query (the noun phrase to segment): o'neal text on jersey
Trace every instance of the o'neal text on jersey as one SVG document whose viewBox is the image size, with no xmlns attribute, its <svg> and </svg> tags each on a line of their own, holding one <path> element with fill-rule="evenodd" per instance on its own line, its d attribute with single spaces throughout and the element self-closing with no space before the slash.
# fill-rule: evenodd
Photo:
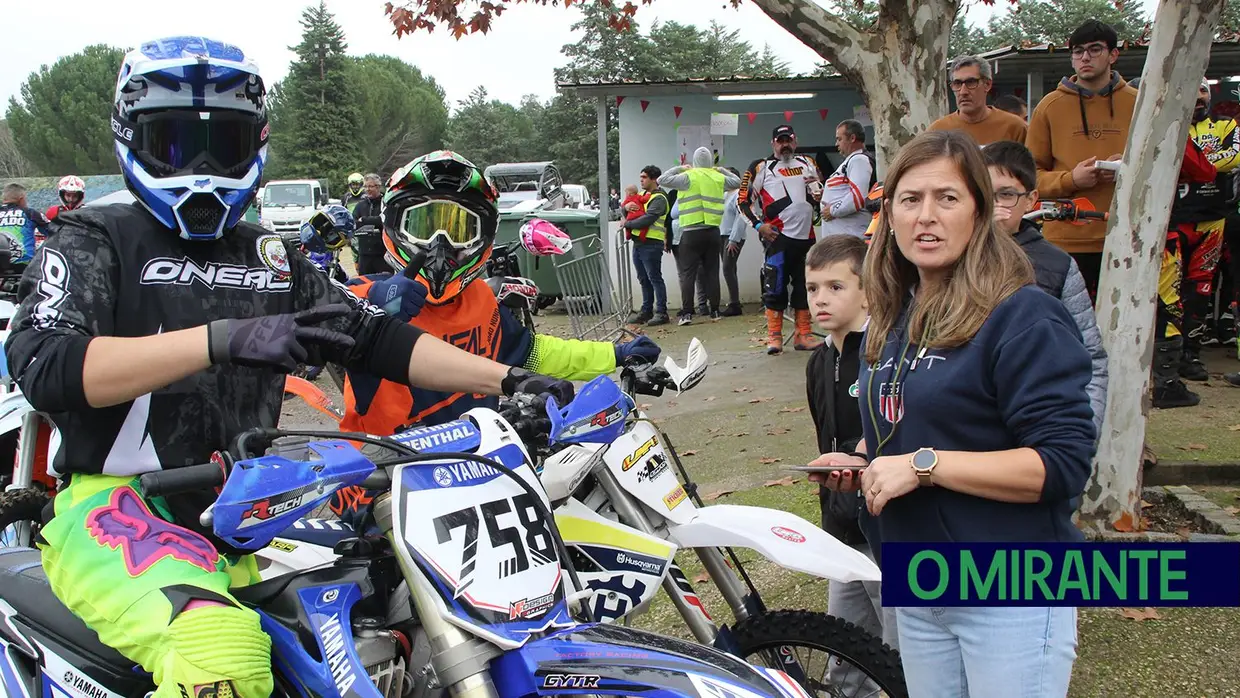
<svg viewBox="0 0 1240 698">
<path fill-rule="evenodd" d="M 209 262 L 201 265 L 187 258 L 154 258 L 145 264 L 140 281 L 144 285 L 189 285 L 196 281 L 211 289 L 222 288 L 247 289 L 260 292 L 286 292 L 292 289 L 291 279 L 266 267 L 249 267 Z"/>
</svg>

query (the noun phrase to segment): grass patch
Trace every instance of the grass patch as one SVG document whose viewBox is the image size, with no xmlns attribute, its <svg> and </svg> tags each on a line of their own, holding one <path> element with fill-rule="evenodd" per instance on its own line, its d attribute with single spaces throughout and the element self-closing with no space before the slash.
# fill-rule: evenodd
<svg viewBox="0 0 1240 698">
<path fill-rule="evenodd" d="M 1205 383 L 1188 382 L 1189 389 L 1201 396 L 1201 402 L 1198 406 L 1165 410 L 1151 409 L 1148 416 L 1146 431 L 1146 440 L 1163 462 L 1240 463 L 1240 389 L 1231 386 L 1221 379 L 1221 374 L 1240 370 L 1240 362 L 1236 361 L 1234 349 L 1214 349 L 1203 350 L 1202 357 L 1211 372 L 1211 379 Z"/>
</svg>

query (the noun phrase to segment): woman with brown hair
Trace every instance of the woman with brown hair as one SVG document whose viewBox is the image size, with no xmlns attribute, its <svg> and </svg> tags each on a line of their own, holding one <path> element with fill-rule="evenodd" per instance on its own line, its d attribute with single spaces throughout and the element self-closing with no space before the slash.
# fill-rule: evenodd
<svg viewBox="0 0 1240 698">
<path fill-rule="evenodd" d="M 1092 365 L 1075 323 L 1060 301 L 1037 288 L 1029 261 L 1014 239 L 994 228 L 993 195 L 986 163 L 975 141 L 959 131 L 924 132 L 901 150 L 887 177 L 881 217 L 863 273 L 870 314 L 860 386 L 864 439 L 856 454 L 824 454 L 814 464 L 857 465 L 867 506 L 862 522 L 875 552 L 883 542 L 1042 542 L 1083 540 L 1072 520 L 1071 500 L 1082 492 L 1090 472 L 1096 434 L 1086 390 Z M 990 698 L 1066 696 L 1076 647 L 1076 610 L 1062 607 L 896 608 L 900 648 L 911 695 L 919 698 L 977 696 Z M 854 478 L 831 475 L 826 486 L 842 489 L 858 488 Z"/>
</svg>

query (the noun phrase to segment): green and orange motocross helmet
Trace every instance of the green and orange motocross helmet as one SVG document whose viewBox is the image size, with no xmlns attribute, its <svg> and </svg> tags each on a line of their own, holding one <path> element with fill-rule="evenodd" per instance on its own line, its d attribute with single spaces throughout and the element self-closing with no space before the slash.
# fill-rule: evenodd
<svg viewBox="0 0 1240 698">
<path fill-rule="evenodd" d="M 422 260 L 418 276 L 428 287 L 427 302 L 436 305 L 448 303 L 484 272 L 498 228 L 497 190 L 470 161 L 451 151 L 441 150 L 416 158 L 392 174 L 384 200 L 384 240 L 389 264 L 399 273 L 415 259 Z"/>
</svg>

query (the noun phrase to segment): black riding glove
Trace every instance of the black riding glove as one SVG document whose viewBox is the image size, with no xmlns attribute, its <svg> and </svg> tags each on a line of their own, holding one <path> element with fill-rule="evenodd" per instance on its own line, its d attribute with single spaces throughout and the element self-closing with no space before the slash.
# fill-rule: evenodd
<svg viewBox="0 0 1240 698">
<path fill-rule="evenodd" d="M 314 365 L 320 365 L 318 349 L 323 346 L 330 346 L 346 352 L 355 345 L 354 337 L 314 325 L 322 322 L 347 316 L 353 309 L 342 303 L 323 306 L 295 313 L 212 321 L 208 326 L 209 356 L 212 365 L 229 363 L 248 367 L 276 368 L 289 374 L 309 358 L 315 358 Z"/>
<path fill-rule="evenodd" d="M 569 381 L 533 373 L 518 367 L 511 367 L 501 384 L 503 394 L 510 397 L 518 393 L 553 396 L 561 407 L 571 402 L 576 394 L 573 384 Z"/>
</svg>

